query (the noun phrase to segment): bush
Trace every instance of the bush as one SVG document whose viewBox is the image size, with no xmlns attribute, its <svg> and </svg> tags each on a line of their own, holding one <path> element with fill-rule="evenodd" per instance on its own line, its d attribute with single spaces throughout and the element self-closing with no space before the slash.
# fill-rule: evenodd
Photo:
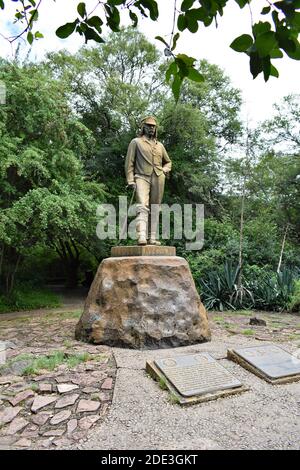
<svg viewBox="0 0 300 470">
<path fill-rule="evenodd" d="M 16 286 L 12 293 L 9 297 L 4 295 L 0 295 L 0 313 L 2 313 L 20 310 L 29 310 L 41 308 L 55 308 L 61 306 L 61 302 L 58 296 L 53 293 L 47 289 L 43 288 L 39 288 L 29 283 Z"/>
<path fill-rule="evenodd" d="M 238 287 L 238 279 L 239 271 L 238 267 L 234 267 L 231 262 L 227 261 L 223 267 L 211 272 L 204 278 L 199 280 L 200 291 L 205 306 L 209 309 L 216 309 L 220 310 L 229 309 L 246 309 L 253 308 L 263 310 L 276 310 L 299 309 L 300 303 L 300 281 L 295 282 L 296 274 L 294 270 L 287 268 L 278 273 L 256 266 L 246 266 L 243 272 L 242 285 Z"/>
<path fill-rule="evenodd" d="M 294 287 L 294 291 L 289 304 L 289 310 L 293 312 L 297 312 L 300 313 L 300 280 L 297 280 L 295 283 Z"/>
</svg>

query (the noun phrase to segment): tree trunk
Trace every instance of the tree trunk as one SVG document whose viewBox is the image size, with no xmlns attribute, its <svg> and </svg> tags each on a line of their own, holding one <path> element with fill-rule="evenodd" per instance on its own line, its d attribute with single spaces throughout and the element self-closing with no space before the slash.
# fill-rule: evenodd
<svg viewBox="0 0 300 470">
<path fill-rule="evenodd" d="M 238 264 L 239 268 L 238 280 L 237 285 L 238 289 L 240 289 L 242 285 L 242 272 L 243 252 L 243 239 L 244 219 L 244 215 L 245 195 L 245 181 L 244 179 L 243 192 L 242 191 L 241 207 L 240 228 L 240 233 L 239 254 L 239 260 Z"/>
<path fill-rule="evenodd" d="M 289 224 L 287 223 L 284 234 L 283 238 L 282 243 L 280 254 L 277 270 L 277 273 L 279 273 L 281 268 L 282 260 L 285 246 L 287 235 Z"/>
</svg>

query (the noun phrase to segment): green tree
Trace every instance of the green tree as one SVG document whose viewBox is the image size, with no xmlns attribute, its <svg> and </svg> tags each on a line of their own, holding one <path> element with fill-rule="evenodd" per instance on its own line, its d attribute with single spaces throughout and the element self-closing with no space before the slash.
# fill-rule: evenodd
<svg viewBox="0 0 300 470">
<path fill-rule="evenodd" d="M 36 245 L 44 244 L 52 247 L 60 255 L 69 284 L 75 284 L 79 265 L 80 245 L 92 249 L 92 243 L 96 244 L 95 228 L 96 224 L 96 206 L 103 198 L 103 187 L 97 183 L 88 181 L 83 170 L 82 160 L 92 149 L 94 141 L 90 131 L 78 120 L 67 103 L 63 83 L 50 77 L 44 68 L 32 65 L 21 67 L 15 64 L 1 63 L 0 78 L 7 86 L 7 104 L 0 107 L 0 153 L 1 157 L 0 176 L 0 244 L 1 248 L 0 263 L 1 283 L 7 294 L 12 291 L 17 270 L 26 255 L 26 250 Z"/>
</svg>

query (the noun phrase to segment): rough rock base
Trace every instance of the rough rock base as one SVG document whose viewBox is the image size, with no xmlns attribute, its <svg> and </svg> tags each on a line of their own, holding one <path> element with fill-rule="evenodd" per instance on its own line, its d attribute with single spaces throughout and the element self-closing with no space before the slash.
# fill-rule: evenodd
<svg viewBox="0 0 300 470">
<path fill-rule="evenodd" d="M 187 262 L 182 258 L 174 256 L 132 256 L 109 258 L 102 261 L 89 292 L 82 315 L 76 327 L 75 339 L 98 344 L 136 348 L 146 348 L 150 349 L 183 346 L 211 340 L 206 311 L 200 300 Z"/>
</svg>

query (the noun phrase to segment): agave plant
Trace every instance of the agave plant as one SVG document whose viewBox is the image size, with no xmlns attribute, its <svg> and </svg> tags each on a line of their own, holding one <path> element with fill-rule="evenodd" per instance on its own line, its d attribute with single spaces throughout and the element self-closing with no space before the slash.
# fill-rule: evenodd
<svg viewBox="0 0 300 470">
<path fill-rule="evenodd" d="M 211 309 L 219 309 L 217 310 L 231 309 L 235 310 L 237 306 L 240 308 L 244 306 L 248 308 L 249 306 L 249 299 L 251 299 L 251 305 L 253 305 L 253 296 L 246 286 L 239 286 L 237 282 L 240 272 L 240 266 L 234 267 L 230 261 L 226 261 L 221 272 L 209 273 L 207 280 L 199 280 L 203 300 L 206 308 Z"/>
</svg>

